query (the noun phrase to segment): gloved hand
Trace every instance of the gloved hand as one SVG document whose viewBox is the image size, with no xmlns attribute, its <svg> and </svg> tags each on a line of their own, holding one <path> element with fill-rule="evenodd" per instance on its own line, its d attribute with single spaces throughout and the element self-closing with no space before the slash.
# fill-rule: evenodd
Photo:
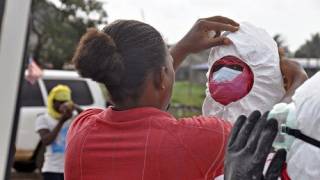
<svg viewBox="0 0 320 180">
<path fill-rule="evenodd" d="M 278 129 L 277 121 L 273 119 L 267 121 L 268 112 L 261 117 L 261 112 L 255 111 L 247 118 L 244 116 L 240 116 L 234 125 L 229 140 L 225 159 L 224 180 L 277 180 L 281 173 L 282 167 L 286 157 L 286 150 L 278 150 L 271 163 L 269 167 L 265 176 L 263 175 L 263 171 L 267 157 L 271 150 L 273 141 L 277 135 Z"/>
</svg>

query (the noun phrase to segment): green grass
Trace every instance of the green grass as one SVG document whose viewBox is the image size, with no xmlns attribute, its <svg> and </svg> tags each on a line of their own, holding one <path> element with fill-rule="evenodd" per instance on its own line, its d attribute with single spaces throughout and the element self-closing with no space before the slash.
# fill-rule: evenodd
<svg viewBox="0 0 320 180">
<path fill-rule="evenodd" d="M 203 101 L 205 97 L 205 85 L 190 84 L 192 83 L 185 81 L 178 81 L 177 83 L 176 81 L 173 90 L 172 103 L 175 104 L 181 104 L 189 106 L 193 106 L 199 108 L 203 107 L 202 106 Z"/>
</svg>

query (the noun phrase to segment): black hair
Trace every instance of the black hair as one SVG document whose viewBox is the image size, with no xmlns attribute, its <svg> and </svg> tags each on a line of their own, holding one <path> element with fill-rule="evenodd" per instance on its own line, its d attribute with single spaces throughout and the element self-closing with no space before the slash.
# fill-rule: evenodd
<svg viewBox="0 0 320 180">
<path fill-rule="evenodd" d="M 147 73 L 152 72 L 160 71 L 160 67 L 164 65 L 166 56 L 166 46 L 160 33 L 154 28 L 148 24 L 133 20 L 118 20 L 113 23 L 108 25 L 101 31 L 94 29 L 89 29 L 85 35 L 81 39 L 74 56 L 73 61 L 80 75 L 93 79 L 93 80 L 104 84 L 108 90 L 114 103 L 122 103 L 129 98 L 135 101 L 140 97 Z"/>
</svg>

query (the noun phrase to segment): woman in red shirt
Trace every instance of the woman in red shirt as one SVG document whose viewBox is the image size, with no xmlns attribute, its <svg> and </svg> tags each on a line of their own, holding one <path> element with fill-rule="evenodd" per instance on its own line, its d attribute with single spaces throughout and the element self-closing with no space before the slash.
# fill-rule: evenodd
<svg viewBox="0 0 320 180">
<path fill-rule="evenodd" d="M 82 113 L 73 123 L 68 132 L 66 153 L 65 176 L 67 180 L 117 179 L 174 180 L 181 180 L 210 179 L 222 174 L 225 146 L 231 127 L 229 123 L 213 117 L 198 117 L 182 119 L 178 121 L 166 111 L 170 101 L 174 78 L 174 71 L 189 52 L 196 52 L 216 45 L 229 44 L 229 40 L 223 37 L 209 37 L 208 32 L 212 30 L 217 31 L 235 31 L 239 28 L 237 23 L 224 17 L 212 17 L 205 19 L 199 20 L 191 30 L 170 52 L 159 32 L 151 26 L 141 22 L 130 20 L 119 20 L 107 26 L 101 31 L 91 29 L 82 37 L 73 59 L 77 69 L 82 76 L 90 78 L 105 85 L 110 93 L 114 105 L 104 110 L 98 109 L 90 109 Z"/>
</svg>

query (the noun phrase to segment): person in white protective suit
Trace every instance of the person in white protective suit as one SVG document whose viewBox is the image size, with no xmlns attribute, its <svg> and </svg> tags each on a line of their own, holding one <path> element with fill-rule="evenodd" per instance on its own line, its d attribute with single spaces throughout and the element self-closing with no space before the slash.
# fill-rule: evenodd
<svg viewBox="0 0 320 180">
<path fill-rule="evenodd" d="M 286 124 L 291 128 L 291 134 L 293 134 L 297 137 L 292 141 L 286 139 L 286 144 L 288 152 L 287 161 L 287 169 L 289 177 L 293 180 L 313 180 L 320 179 L 320 90 L 320 71 L 307 81 L 300 87 L 296 91 L 293 97 L 293 102 L 294 106 L 293 110 L 295 115 L 294 117 L 288 117 Z"/>
<path fill-rule="evenodd" d="M 281 180 L 318 180 L 320 177 L 320 113 L 320 71 L 298 88 L 292 98 L 293 102 L 289 104 L 281 103 L 275 105 L 268 115 L 269 120 L 265 123 L 265 118 L 253 121 L 251 121 L 253 125 L 249 128 L 249 123 L 243 123 L 247 118 L 239 118 L 235 124 L 229 140 L 226 156 L 224 175 L 225 180 L 233 179 L 242 180 L 264 179 L 271 180 L 277 180 L 281 175 Z M 271 142 L 277 151 L 269 167 L 264 166 L 269 163 L 266 157 L 269 151 L 265 149 L 271 149 Z M 257 143 L 257 146 L 252 145 L 254 137 L 265 143 Z M 286 154 L 287 149 L 287 165 L 285 170 L 283 166 Z M 266 126 L 259 131 L 252 130 L 262 125 Z M 274 121 L 278 121 L 279 128 L 274 127 Z M 263 173 L 263 167 L 268 168 L 267 172 Z M 237 144 L 243 148 L 236 148 Z"/>
<path fill-rule="evenodd" d="M 202 111 L 204 116 L 214 116 L 222 118 L 233 123 L 239 115 L 244 115 L 248 116 L 253 110 L 257 110 L 264 112 L 272 109 L 274 105 L 282 101 L 290 102 L 294 90 L 307 78 L 304 71 L 297 65 L 287 60 L 282 61 L 280 69 L 280 60 L 276 43 L 265 30 L 256 27 L 248 23 L 241 23 L 239 31 L 232 33 L 225 33 L 222 35 L 229 38 L 233 43 L 228 46 L 219 46 L 212 48 L 209 58 L 209 69 L 207 73 L 208 82 L 206 92 L 206 97 L 204 101 Z M 289 88 L 285 89 L 283 79 L 286 76 L 290 83 L 288 84 Z"/>
</svg>

